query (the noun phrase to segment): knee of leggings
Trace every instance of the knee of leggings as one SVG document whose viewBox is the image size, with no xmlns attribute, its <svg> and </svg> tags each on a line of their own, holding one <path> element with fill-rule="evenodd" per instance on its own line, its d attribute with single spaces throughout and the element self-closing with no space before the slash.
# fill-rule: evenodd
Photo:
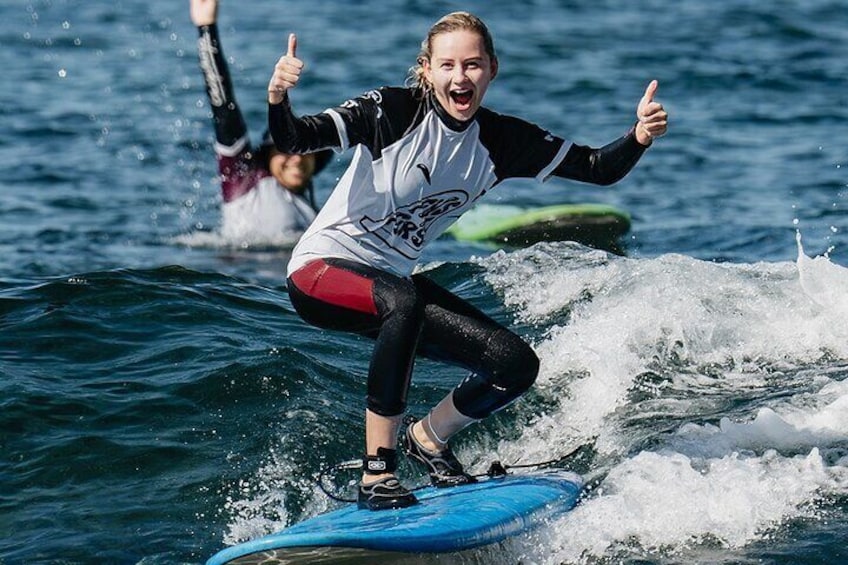
<svg viewBox="0 0 848 565">
<path fill-rule="evenodd" d="M 480 374 L 472 374 L 453 390 L 453 400 L 457 409 L 466 416 L 477 419 L 482 419 L 503 408 L 518 398 L 532 386 L 538 374 L 539 360 L 532 348 L 513 334 L 505 332 L 512 336 L 489 341 L 492 346 L 486 354 Z"/>
<path fill-rule="evenodd" d="M 489 368 L 489 379 L 492 384 L 503 389 L 509 390 L 516 394 L 520 394 L 530 388 L 534 383 L 538 375 L 540 363 L 538 357 L 531 347 L 518 336 L 508 330 L 500 330 L 490 341 L 485 354 L 485 361 Z"/>
</svg>

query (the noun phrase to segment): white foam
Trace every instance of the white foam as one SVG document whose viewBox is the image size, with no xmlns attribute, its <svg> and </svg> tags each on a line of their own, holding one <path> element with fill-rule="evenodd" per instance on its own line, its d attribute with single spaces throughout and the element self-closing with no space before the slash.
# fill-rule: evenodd
<svg viewBox="0 0 848 565">
<path fill-rule="evenodd" d="M 587 436 L 599 435 L 606 416 L 625 404 L 638 376 L 647 372 L 665 372 L 666 386 L 687 386 L 702 380 L 711 387 L 761 387 L 769 370 L 809 365 L 826 358 L 848 359 L 848 327 L 840 310 L 820 305 L 801 285 L 798 266 L 792 263 L 762 263 L 751 265 L 715 264 L 677 255 L 641 260 L 610 256 L 574 246 L 542 245 L 510 254 L 498 254 L 480 261 L 488 270 L 486 277 L 520 319 L 540 324 L 551 323 L 544 338 L 535 345 L 542 362 L 538 388 L 563 402 L 559 424 L 581 428 Z M 826 277 L 825 288 L 834 282 L 848 285 L 848 269 L 829 264 L 825 267 L 802 267 L 808 282 Z M 561 322 L 565 310 L 569 316 Z"/>
<path fill-rule="evenodd" d="M 229 515 L 228 531 L 224 535 L 223 542 L 229 546 L 266 535 L 288 525 L 290 515 L 286 509 L 286 491 L 279 478 L 291 475 L 285 471 L 286 463 L 274 454 L 274 460 L 259 470 L 256 476 L 249 480 L 239 480 L 237 493 L 228 497 L 223 510 Z"/>
<path fill-rule="evenodd" d="M 844 490 L 846 476 L 844 472 L 836 474 L 825 466 L 817 449 L 812 449 L 808 455 L 786 458 L 771 450 L 758 457 L 743 457 L 736 453 L 721 458 L 697 462 L 682 454 L 643 452 L 613 468 L 597 492 L 557 523 L 551 534 L 552 551 L 544 551 L 548 563 L 578 562 L 591 556 L 600 556 L 621 546 L 637 544 L 642 551 L 679 552 L 697 543 L 707 541 L 735 549 L 762 537 L 789 517 L 796 517 L 814 510 L 809 504 L 817 498 L 820 489 L 831 489 L 841 481 Z"/>
<path fill-rule="evenodd" d="M 167 243 L 193 248 L 208 249 L 241 250 L 252 249 L 280 249 L 287 250 L 293 248 L 302 233 L 297 232 L 269 234 L 245 231 L 238 233 L 228 233 L 221 231 L 194 231 L 185 234 L 181 234 L 170 238 Z"/>
<path fill-rule="evenodd" d="M 307 477 L 292 481 L 292 477 L 297 477 L 296 465 L 292 460 L 297 457 L 296 450 L 282 448 L 271 450 L 267 461 L 253 476 L 239 481 L 236 493 L 228 497 L 224 506 L 224 511 L 228 517 L 228 529 L 224 535 L 223 542 L 228 545 L 234 545 L 276 532 L 290 525 L 294 516 L 286 509 L 291 504 L 288 499 L 295 492 L 307 508 L 305 518 L 326 511 L 329 507 L 329 499 L 317 490 L 315 483 Z"/>
<path fill-rule="evenodd" d="M 845 273 L 846 269 L 831 262 L 827 255 L 811 258 L 805 255 L 802 244 L 801 234 L 799 230 L 796 234 L 796 239 L 798 250 L 797 266 L 802 288 L 810 299 L 823 308 L 832 309 L 843 318 L 848 317 L 848 278 Z"/>
<path fill-rule="evenodd" d="M 543 245 L 509 254 L 501 253 L 478 261 L 487 269 L 486 278 L 520 320 L 537 325 L 542 334 L 535 345 L 543 365 L 537 390 L 556 406 L 546 414 L 534 415 L 519 439 L 502 441 L 497 450 L 502 459 L 540 460 L 565 453 L 577 443 L 593 439 L 606 474 L 597 489 L 530 547 L 523 547 L 522 562 L 543 563 L 591 562 L 637 546 L 637 554 L 655 551 L 677 553 L 703 541 L 736 549 L 764 537 L 787 520 L 814 514 L 822 497 L 848 494 L 848 358 L 848 326 L 845 322 L 848 297 L 848 270 L 822 258 L 805 257 L 799 243 L 799 258 L 795 263 L 717 264 L 672 254 L 648 260 L 615 257 L 569 245 Z M 638 449 L 648 437 L 651 449 Z"/>
<path fill-rule="evenodd" d="M 612 466 L 598 488 L 550 529 L 524 542 L 522 563 L 585 563 L 617 551 L 680 553 L 702 542 L 740 549 L 752 541 L 765 539 L 785 521 L 800 517 L 815 517 L 818 502 L 831 497 L 848 495 L 848 458 L 845 454 L 848 443 L 848 382 L 835 380 L 817 391 L 780 404 L 780 411 L 763 407 L 751 421 L 743 422 L 722 418 L 720 425 L 684 423 L 658 451 L 643 451 Z"/>
</svg>

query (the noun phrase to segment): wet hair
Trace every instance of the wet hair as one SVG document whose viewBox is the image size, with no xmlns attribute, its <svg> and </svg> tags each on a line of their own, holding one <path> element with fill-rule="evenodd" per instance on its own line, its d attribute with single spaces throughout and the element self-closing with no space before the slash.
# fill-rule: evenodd
<svg viewBox="0 0 848 565">
<path fill-rule="evenodd" d="M 426 37 L 421 44 L 421 48 L 416 60 L 416 65 L 410 68 L 408 77 L 406 82 L 408 86 L 418 87 L 425 91 L 432 90 L 432 86 L 425 78 L 423 65 L 425 61 L 429 61 L 432 55 L 432 44 L 435 37 L 442 34 L 456 31 L 465 30 L 477 33 L 483 40 L 485 50 L 493 63 L 497 61 L 493 38 L 484 22 L 476 16 L 468 12 L 460 11 L 445 15 L 431 27 Z"/>
<path fill-rule="evenodd" d="M 274 147 L 274 143 L 269 130 L 267 128 L 263 133 L 260 143 L 255 152 L 257 162 L 262 164 L 267 168 L 271 155 L 271 151 Z M 334 154 L 331 149 L 326 149 L 313 153 L 315 160 L 315 165 L 312 177 L 316 175 L 328 165 L 333 158 Z"/>
</svg>

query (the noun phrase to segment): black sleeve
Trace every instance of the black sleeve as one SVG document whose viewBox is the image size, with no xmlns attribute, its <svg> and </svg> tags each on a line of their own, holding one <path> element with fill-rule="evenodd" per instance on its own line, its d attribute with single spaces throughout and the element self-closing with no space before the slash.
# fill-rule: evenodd
<svg viewBox="0 0 848 565">
<path fill-rule="evenodd" d="M 330 116 L 326 114 L 320 114 L 313 116 L 295 117 L 287 94 L 280 104 L 268 104 L 268 116 L 269 130 L 275 145 L 278 150 L 285 153 L 309 153 L 333 147 L 340 147 L 339 135 L 335 124 Z"/>
<path fill-rule="evenodd" d="M 404 136 L 423 116 L 424 101 L 413 89 L 402 87 L 382 87 L 346 101 L 319 114 L 295 117 L 287 94 L 279 104 L 269 104 L 269 128 L 277 148 L 282 152 L 304 153 L 330 148 L 344 151 L 360 144 L 368 148 L 374 159 L 378 159 L 383 149 Z"/>
<path fill-rule="evenodd" d="M 635 138 L 634 131 L 632 128 L 628 133 L 616 140 L 598 149 L 575 144 L 571 146 L 562 161 L 552 173 L 557 176 L 600 185 L 610 185 L 624 177 L 637 163 L 647 148 L 639 143 Z"/>
<path fill-rule="evenodd" d="M 247 134 L 247 127 L 240 110 L 237 105 L 233 91 L 227 64 L 220 44 L 217 25 L 199 26 L 198 50 L 201 68 L 204 76 L 207 93 L 212 109 L 214 127 L 217 141 L 226 146 L 232 146 Z"/>
</svg>

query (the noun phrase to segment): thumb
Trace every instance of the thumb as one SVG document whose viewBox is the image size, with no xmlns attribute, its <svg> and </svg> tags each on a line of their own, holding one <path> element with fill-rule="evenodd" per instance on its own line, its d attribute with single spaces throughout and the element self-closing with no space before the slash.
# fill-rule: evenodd
<svg viewBox="0 0 848 565">
<path fill-rule="evenodd" d="M 297 38 L 295 34 L 291 33 L 288 39 L 288 46 L 287 55 L 291 57 L 296 57 Z"/>
<path fill-rule="evenodd" d="M 658 88 L 658 80 L 652 80 L 647 87 L 645 93 L 643 97 L 643 102 L 652 102 Z"/>
</svg>

